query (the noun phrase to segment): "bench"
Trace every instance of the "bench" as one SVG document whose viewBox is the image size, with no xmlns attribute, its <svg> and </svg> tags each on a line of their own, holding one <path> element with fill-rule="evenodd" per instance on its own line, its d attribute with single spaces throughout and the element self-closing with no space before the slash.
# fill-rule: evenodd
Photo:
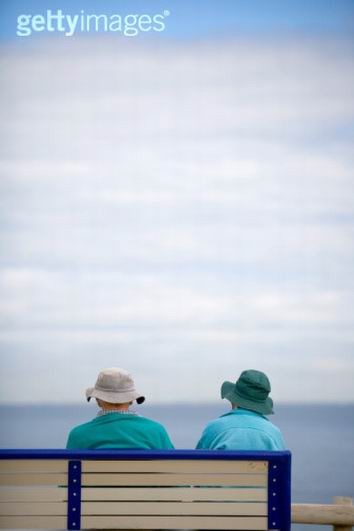
<svg viewBox="0 0 354 531">
<path fill-rule="evenodd" d="M 151 451 L 143 450 L 0 450 L 0 528 L 5 529 L 192 529 L 257 530 L 278 529 L 282 531 L 290 530 L 290 472 L 291 452 L 267 452 L 184 450 Z"/>
</svg>

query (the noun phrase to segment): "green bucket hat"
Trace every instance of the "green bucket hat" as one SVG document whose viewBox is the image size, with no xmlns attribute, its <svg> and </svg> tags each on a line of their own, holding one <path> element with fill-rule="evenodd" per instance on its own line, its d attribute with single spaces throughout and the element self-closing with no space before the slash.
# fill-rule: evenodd
<svg viewBox="0 0 354 531">
<path fill-rule="evenodd" d="M 221 397 L 227 399 L 232 403 L 242 408 L 248 409 L 265 415 L 273 414 L 273 400 L 268 396 L 271 390 L 269 379 L 263 372 L 255 370 L 247 370 L 242 372 L 235 384 L 226 380 L 221 387 Z"/>
</svg>

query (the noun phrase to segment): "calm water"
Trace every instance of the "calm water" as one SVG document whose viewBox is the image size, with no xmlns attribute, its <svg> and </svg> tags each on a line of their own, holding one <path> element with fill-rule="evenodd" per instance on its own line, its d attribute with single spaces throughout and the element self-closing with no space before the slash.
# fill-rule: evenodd
<svg viewBox="0 0 354 531">
<path fill-rule="evenodd" d="M 354 497 L 354 404 L 349 405 L 280 405 L 271 419 L 282 431 L 288 447 L 293 453 L 293 502 L 316 503 L 331 503 L 332 497 L 337 495 Z M 0 406 L 0 420 L 1 424 L 0 447 L 25 448 L 65 448 L 67 435 L 71 427 L 91 419 L 96 414 L 96 407 L 93 403 L 76 406 Z M 203 428 L 208 421 L 225 412 L 225 404 L 215 405 L 178 404 L 153 406 L 146 404 L 135 409 L 142 414 L 159 421 L 165 425 L 176 448 L 194 448 Z M 312 531 L 316 529 L 324 531 L 331 528 L 320 526 L 293 526 L 294 530 L 305 530 Z"/>
</svg>

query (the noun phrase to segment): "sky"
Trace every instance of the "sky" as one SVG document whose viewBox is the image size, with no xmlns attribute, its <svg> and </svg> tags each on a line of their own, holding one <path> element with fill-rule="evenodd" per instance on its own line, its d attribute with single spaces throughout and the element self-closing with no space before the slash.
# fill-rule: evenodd
<svg viewBox="0 0 354 531">
<path fill-rule="evenodd" d="M 274 402 L 346 402 L 354 400 L 354 223 L 353 134 L 354 130 L 353 1 L 309 1 L 129 2 L 16 1 L 2 3 L 0 68 L 2 77 L 0 111 L 0 335 L 1 402 L 83 402 L 85 388 L 93 384 L 100 369 L 115 366 L 131 370 L 139 391 L 152 403 L 184 401 L 203 402 L 219 400 L 219 387 L 224 380 L 235 381 L 242 370 L 252 368 L 265 371 L 271 379 Z M 16 36 L 16 17 L 22 13 L 43 13 L 48 9 L 83 9 L 106 13 L 134 10 L 154 13 L 169 10 L 164 33 L 127 38 L 113 34 L 55 35 L 44 32 L 21 38 Z"/>
<path fill-rule="evenodd" d="M 168 21 L 168 30 L 161 37 L 169 39 L 195 39 L 200 38 L 217 39 L 245 34 L 254 35 L 295 32 L 306 33 L 312 36 L 317 33 L 328 34 L 347 35 L 352 38 L 354 27 L 354 0 L 204 0 L 2 0 L 0 8 L 0 39 L 5 40 L 16 40 L 16 19 L 18 15 L 27 13 L 36 14 L 44 13 L 49 9 L 55 11 L 60 8 L 64 13 L 79 14 L 82 10 L 86 13 L 107 14 L 120 13 L 124 15 L 128 13 L 160 13 L 167 9 L 171 14 Z M 37 37 L 48 37 L 48 33 L 38 33 Z"/>
</svg>

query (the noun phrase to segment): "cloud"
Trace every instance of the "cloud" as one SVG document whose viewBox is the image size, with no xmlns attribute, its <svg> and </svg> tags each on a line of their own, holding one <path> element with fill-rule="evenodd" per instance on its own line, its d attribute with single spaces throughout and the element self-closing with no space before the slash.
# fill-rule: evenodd
<svg viewBox="0 0 354 531">
<path fill-rule="evenodd" d="M 92 380 L 100 365 L 125 365 L 136 373 L 146 388 L 154 389 L 156 401 L 166 399 L 165 371 L 184 384 L 183 398 L 195 399 L 193 378 L 185 378 L 186 367 L 192 375 L 201 373 L 206 385 L 199 398 L 205 400 L 215 397 L 215 381 L 241 370 L 245 364 L 265 368 L 279 383 L 293 371 L 309 383 L 319 371 L 327 382 L 331 366 L 338 382 L 330 399 L 354 399 L 348 376 L 353 374 L 353 336 L 350 317 L 353 309 L 353 166 L 351 128 L 354 112 L 352 56 L 346 41 L 240 40 L 167 45 L 127 43 L 76 40 L 74 44 L 52 41 L 23 50 L 9 46 L 0 60 L 4 72 L 0 116 L 3 125 L 0 135 L 1 240 L 0 267 L 2 368 L 9 382 L 18 374 L 27 400 L 47 400 L 53 382 L 58 400 L 78 399 L 74 387 L 61 392 L 51 375 L 64 374 L 69 359 L 77 359 L 77 368 L 73 368 L 78 387 Z M 26 373 L 37 370 L 49 383 L 41 392 L 26 382 Z M 280 399 L 296 399 L 296 377 L 288 386 L 280 387 Z M 324 387 L 313 393 L 309 384 L 303 398 L 328 400 Z M 167 396 L 180 400 L 180 386 L 173 384 Z M 14 398 L 8 383 L 3 398 Z M 325 352 L 321 363 L 317 352 Z"/>
</svg>

